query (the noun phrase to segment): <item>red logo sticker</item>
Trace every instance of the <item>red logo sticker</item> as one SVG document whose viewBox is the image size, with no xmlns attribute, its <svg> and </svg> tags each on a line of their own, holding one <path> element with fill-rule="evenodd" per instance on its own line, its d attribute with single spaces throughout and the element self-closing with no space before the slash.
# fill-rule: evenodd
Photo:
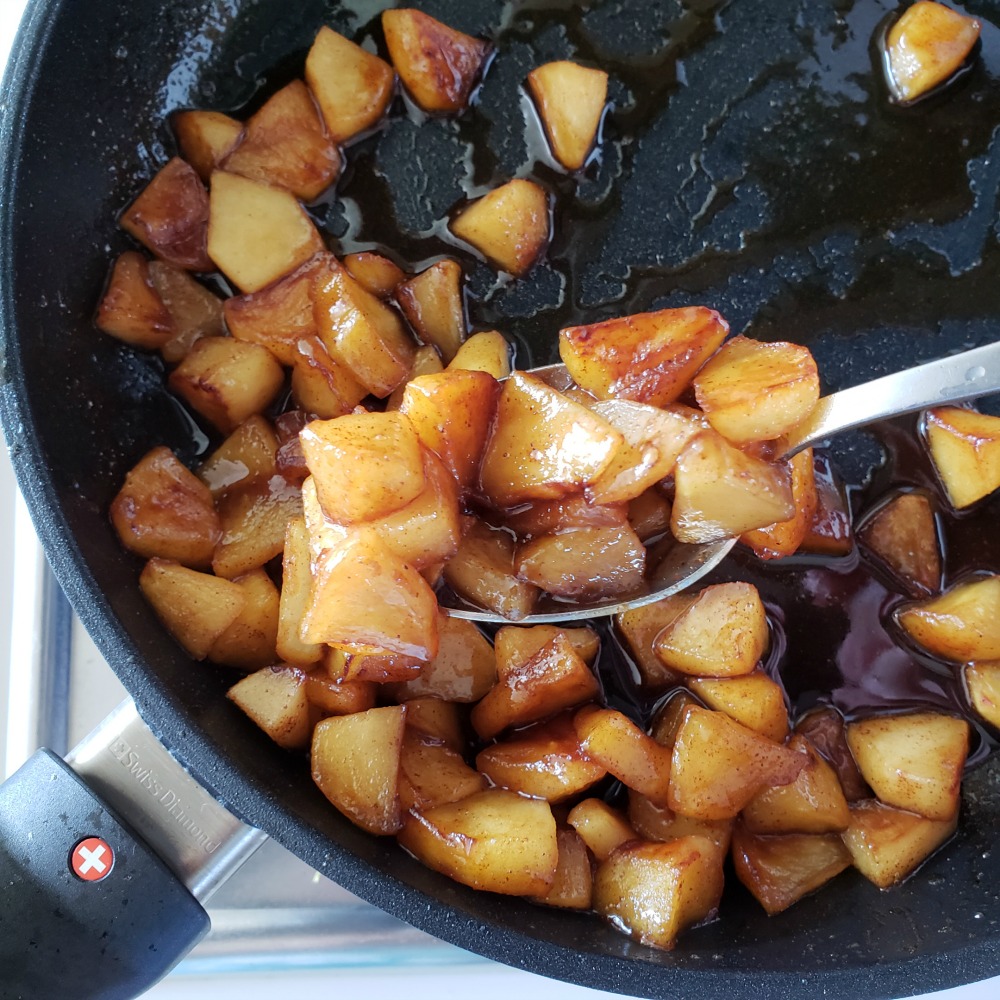
<svg viewBox="0 0 1000 1000">
<path fill-rule="evenodd" d="M 103 879 L 111 872 L 114 862 L 114 852 L 108 843 L 99 837 L 88 837 L 78 843 L 71 854 L 70 861 L 71 867 L 75 875 L 86 881 L 98 881 Z"/>
</svg>

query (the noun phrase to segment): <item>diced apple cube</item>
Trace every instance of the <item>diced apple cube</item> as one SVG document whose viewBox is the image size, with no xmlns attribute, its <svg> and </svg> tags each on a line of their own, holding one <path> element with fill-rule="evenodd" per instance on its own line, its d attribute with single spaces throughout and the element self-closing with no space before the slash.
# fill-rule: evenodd
<svg viewBox="0 0 1000 1000">
<path fill-rule="evenodd" d="M 276 434 L 268 420 L 256 414 L 240 425 L 198 468 L 197 475 L 208 488 L 214 498 L 218 498 L 235 488 L 271 478 L 277 471 L 276 459 L 278 447 Z"/>
<path fill-rule="evenodd" d="M 780 685 L 760 669 L 743 676 L 718 678 L 694 677 L 689 679 L 688 686 L 708 708 L 724 712 L 746 727 L 776 742 L 783 742 L 789 731 L 787 706 L 784 692 Z"/>
<path fill-rule="evenodd" d="M 528 627 L 520 626 L 502 626 L 493 638 L 498 677 L 503 678 L 522 667 L 559 634 L 563 635 L 587 665 L 593 665 L 600 649 L 600 636 L 590 627 L 565 628 L 555 625 L 542 624 Z"/>
<path fill-rule="evenodd" d="M 817 494 L 812 449 L 804 449 L 789 460 L 791 475 L 791 488 L 794 513 L 791 519 L 745 533 L 741 537 L 741 542 L 749 546 L 758 557 L 765 559 L 782 558 L 794 554 L 804 542 L 814 519 L 817 506 Z"/>
<path fill-rule="evenodd" d="M 323 653 L 323 647 L 320 643 L 305 642 L 301 636 L 301 623 L 309 607 L 312 583 L 311 561 L 308 535 L 304 519 L 300 516 L 292 518 L 287 525 L 283 551 L 282 584 L 280 595 L 278 631 L 276 641 L 276 650 L 283 661 L 302 666 L 308 666 L 319 661 Z"/>
<path fill-rule="evenodd" d="M 237 143 L 243 131 L 243 126 L 239 121 L 221 112 L 202 110 L 187 110 L 176 112 L 171 119 L 171 124 L 182 156 L 194 169 L 203 181 L 207 184 L 213 172 Z"/>
<path fill-rule="evenodd" d="M 147 259 L 139 252 L 127 251 L 117 258 L 106 290 L 99 306 L 95 322 L 102 331 L 132 346 L 153 350 L 161 348 L 174 334 L 173 318 L 153 284 Z"/>
<path fill-rule="evenodd" d="M 654 650 L 654 639 L 695 602 L 695 595 L 677 594 L 618 614 L 615 618 L 617 629 L 625 640 L 629 651 L 639 670 L 643 684 L 652 687 L 664 687 L 677 681 L 678 673 L 668 667 Z"/>
<path fill-rule="evenodd" d="M 964 679 L 972 706 L 980 716 L 996 728 L 1000 728 L 1000 662 L 969 664 L 964 669 Z"/>
<path fill-rule="evenodd" d="M 403 739 L 400 767 L 399 793 L 401 806 L 404 811 L 414 810 L 419 812 L 439 805 L 457 802 L 487 788 L 485 777 L 466 763 L 460 754 L 439 741 L 421 734 L 407 726 Z"/>
<path fill-rule="evenodd" d="M 300 339 L 292 366 L 291 386 L 293 399 L 297 407 L 322 419 L 331 419 L 351 413 L 367 394 L 366 388 L 359 383 L 347 367 L 332 357 L 318 337 Z"/>
<path fill-rule="evenodd" d="M 595 141 L 607 98 L 608 74 L 602 70 L 585 67 L 568 61 L 556 61 L 535 68 L 528 76 L 527 81 L 538 110 L 555 157 L 563 166 L 572 171 L 578 170 L 584 165 Z"/>
<path fill-rule="evenodd" d="M 957 585 L 939 596 L 896 612 L 897 622 L 913 640 L 933 655 L 957 662 L 1000 660 L 1000 576 L 991 575 L 972 579 Z"/>
<path fill-rule="evenodd" d="M 628 520 L 638 537 L 645 543 L 669 530 L 671 514 L 671 506 L 669 501 L 655 489 L 649 489 L 628 503 L 627 514 Z"/>
<path fill-rule="evenodd" d="M 506 379 L 511 374 L 510 346 L 506 339 L 498 331 L 483 331 L 471 335 L 458 349 L 457 353 L 448 366 L 448 370 L 470 370 L 486 372 L 498 380 Z"/>
<path fill-rule="evenodd" d="M 395 290 L 395 298 L 420 340 L 437 348 L 446 364 L 453 360 L 466 332 L 465 308 L 461 286 L 462 270 L 457 261 L 446 259 L 435 263 L 415 276 L 398 284 Z"/>
<path fill-rule="evenodd" d="M 701 836 L 716 844 L 722 853 L 728 851 L 734 825 L 734 819 L 707 821 L 676 814 L 666 806 L 658 804 L 631 789 L 628 798 L 628 818 L 637 835 L 642 839 L 661 842 L 669 842 L 685 836 Z"/>
<path fill-rule="evenodd" d="M 377 653 L 373 652 L 355 653 L 334 647 L 328 647 L 323 656 L 323 666 L 327 676 L 339 683 L 349 683 L 359 681 L 366 681 L 381 685 L 404 682 L 418 676 L 422 666 L 422 661 L 410 655 Z"/>
<path fill-rule="evenodd" d="M 852 520 L 844 491 L 835 478 L 826 461 L 814 455 L 814 473 L 816 492 L 816 508 L 800 547 L 803 551 L 835 557 L 848 556 L 853 550 L 853 535 Z"/>
<path fill-rule="evenodd" d="M 689 709 L 693 706 L 703 707 L 697 699 L 684 689 L 677 689 L 662 703 L 653 716 L 650 734 L 655 741 L 662 746 L 672 749 L 676 742 L 677 734 L 684 722 Z"/>
<path fill-rule="evenodd" d="M 865 545 L 907 588 L 915 597 L 936 593 L 940 586 L 942 567 L 940 544 L 934 511 L 929 497 L 924 492 L 896 493 L 874 512 L 858 530 L 859 537 Z"/>
<path fill-rule="evenodd" d="M 164 261 L 154 261 L 149 264 L 149 278 L 171 316 L 172 336 L 159 348 L 166 362 L 175 363 L 183 359 L 195 342 L 202 337 L 220 337 L 225 335 L 222 301 L 197 281 L 186 271 Z"/>
<path fill-rule="evenodd" d="M 851 802 L 870 797 L 870 790 L 861 775 L 847 742 L 844 720 L 840 713 L 832 707 L 820 707 L 808 713 L 796 725 L 795 732 L 805 737 L 835 770 L 846 799 Z"/>
<path fill-rule="evenodd" d="M 589 851 L 575 830 L 559 827 L 557 831 L 558 863 L 554 880 L 550 889 L 542 895 L 534 897 L 536 902 L 555 907 L 586 910 L 591 909 L 592 899 L 593 876 Z"/>
<path fill-rule="evenodd" d="M 308 746 L 312 731 L 313 711 L 305 693 L 303 672 L 295 668 L 276 666 L 265 668 L 247 676 L 229 690 L 227 696 L 279 745 L 286 749 L 297 750 Z"/>
<path fill-rule="evenodd" d="M 961 510 L 995 491 L 1000 485 L 1000 418 L 957 407 L 944 407 L 930 410 L 926 413 L 925 432 L 932 460 L 950 501 L 955 508 Z"/>
<path fill-rule="evenodd" d="M 368 681 L 335 681 L 321 672 L 307 673 L 304 685 L 308 700 L 326 717 L 336 715 L 349 715 L 376 707 L 376 684 Z"/>
<path fill-rule="evenodd" d="M 583 495 L 575 494 L 551 500 L 537 500 L 522 504 L 506 513 L 503 524 L 524 540 L 576 529 L 623 529 L 629 527 L 626 511 L 622 504 L 590 504 Z"/>
<path fill-rule="evenodd" d="M 622 814 L 603 800 L 591 797 L 582 800 L 568 813 L 567 822 L 575 830 L 598 861 L 604 861 L 621 845 L 637 839 L 636 833 Z"/>
<path fill-rule="evenodd" d="M 259 669 L 277 662 L 276 646 L 279 615 L 279 592 L 263 568 L 233 579 L 243 590 L 245 602 L 241 613 L 228 629 L 213 644 L 208 654 L 211 661 L 247 671 Z"/>
</svg>

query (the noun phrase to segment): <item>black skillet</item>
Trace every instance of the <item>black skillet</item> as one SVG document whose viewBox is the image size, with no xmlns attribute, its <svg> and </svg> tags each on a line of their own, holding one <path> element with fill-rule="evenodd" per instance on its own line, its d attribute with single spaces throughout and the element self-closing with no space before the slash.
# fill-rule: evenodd
<svg viewBox="0 0 1000 1000">
<path fill-rule="evenodd" d="M 315 209 L 335 249 L 385 243 L 411 264 L 456 251 L 466 265 L 471 312 L 479 327 L 500 326 L 516 340 L 521 364 L 553 361 L 556 330 L 563 324 L 667 304 L 704 303 L 722 310 L 735 330 L 810 343 L 829 390 L 992 339 L 1000 307 L 997 207 L 1000 188 L 1000 32 L 1000 2 L 968 3 L 985 25 L 974 67 L 950 89 L 910 109 L 893 106 L 882 79 L 877 37 L 896 4 L 879 0 L 626 0 L 612 2 L 429 0 L 424 8 L 455 26 L 498 41 L 473 113 L 420 125 L 401 103 L 392 124 L 353 150 L 341 193 L 360 204 L 362 223 L 335 197 Z M 166 636 L 136 589 L 137 562 L 118 547 L 105 512 L 126 470 L 153 444 L 166 442 L 191 461 L 204 444 L 163 389 L 160 364 L 98 335 L 90 323 L 111 256 L 129 245 L 114 218 L 173 150 L 166 115 L 180 106 L 251 110 L 261 94 L 299 72 L 311 37 L 322 22 L 380 46 L 379 1 L 190 0 L 184 3 L 37 0 L 30 6 L 5 86 L 1 138 L 2 416 L 16 471 L 50 560 L 76 609 L 158 736 L 227 807 L 354 892 L 443 939 L 503 962 L 591 987 L 655 997 L 902 996 L 985 978 L 1000 972 L 1000 854 L 992 848 L 1000 814 L 1000 769 L 992 759 L 969 776 L 958 836 L 905 885 L 882 893 L 851 873 L 771 920 L 745 893 L 730 891 L 719 921 L 685 935 L 672 953 L 648 950 L 592 919 L 466 890 L 427 871 L 393 844 L 358 832 L 323 801 L 301 763 L 272 745 L 222 697 L 231 677 L 192 663 Z M 556 192 L 555 237 L 546 261 L 522 282 L 498 288 L 486 265 L 442 242 L 439 221 L 452 206 L 494 181 L 529 172 Z M 579 180 L 567 178 L 548 160 L 518 87 L 533 64 L 571 55 L 611 70 L 614 108 L 605 122 L 602 151 Z M 834 455 L 845 476 L 860 483 L 883 456 L 873 439 L 858 434 Z M 947 571 L 985 568 L 994 544 Z"/>
</svg>

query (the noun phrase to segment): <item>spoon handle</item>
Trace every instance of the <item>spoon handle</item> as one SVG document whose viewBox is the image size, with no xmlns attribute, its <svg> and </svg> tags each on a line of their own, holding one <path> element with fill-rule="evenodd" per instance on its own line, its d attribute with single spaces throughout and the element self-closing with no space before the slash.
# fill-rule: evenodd
<svg viewBox="0 0 1000 1000">
<path fill-rule="evenodd" d="M 936 406 L 961 402 L 1000 391 L 1000 341 L 864 383 L 821 398 L 809 418 L 787 435 L 784 457 L 788 457 L 837 433 L 882 420 Z"/>
</svg>

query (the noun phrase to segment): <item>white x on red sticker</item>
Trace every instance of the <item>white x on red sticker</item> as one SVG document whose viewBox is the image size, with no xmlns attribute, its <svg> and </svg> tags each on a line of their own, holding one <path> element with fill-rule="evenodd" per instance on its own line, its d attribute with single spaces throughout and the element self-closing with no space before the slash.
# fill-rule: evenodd
<svg viewBox="0 0 1000 1000">
<path fill-rule="evenodd" d="M 99 837 L 88 837 L 78 843 L 73 850 L 70 860 L 72 871 L 81 879 L 87 881 L 98 881 L 106 877 L 111 871 L 114 861 L 114 852 L 108 843 Z"/>
</svg>

